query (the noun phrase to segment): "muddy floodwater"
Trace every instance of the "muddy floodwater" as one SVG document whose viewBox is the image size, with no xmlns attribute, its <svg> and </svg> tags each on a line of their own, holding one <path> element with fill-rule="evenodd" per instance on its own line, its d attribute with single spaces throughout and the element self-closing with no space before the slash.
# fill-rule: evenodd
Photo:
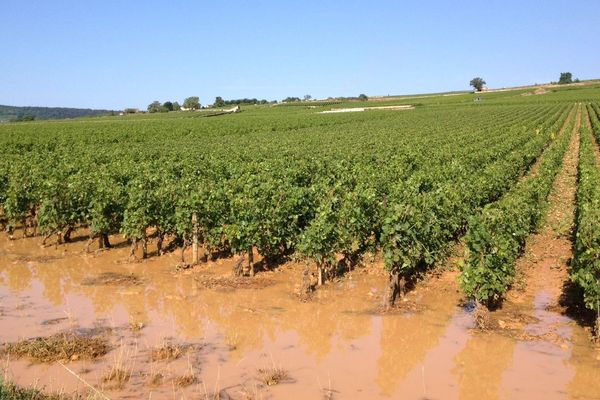
<svg viewBox="0 0 600 400">
<path fill-rule="evenodd" d="M 378 264 L 360 268 L 318 290 L 311 299 L 301 300 L 294 294 L 302 278 L 303 264 L 289 263 L 257 275 L 253 284 L 229 285 L 234 258 L 212 261 L 190 270 L 177 271 L 178 252 L 152 257 L 141 262 L 127 262 L 129 248 L 119 237 L 112 238 L 117 248 L 84 254 L 84 237 L 74 237 L 76 242 L 42 249 L 40 237 L 9 241 L 5 234 L 0 235 L 0 342 L 9 343 L 68 331 L 86 335 L 101 335 L 110 341 L 110 352 L 94 360 L 69 359 L 48 363 L 2 355 L 4 374 L 19 384 L 68 393 L 97 391 L 107 398 L 193 399 L 220 392 L 221 398 L 256 399 L 600 399 L 600 353 L 590 340 L 590 331 L 556 310 L 557 294 L 540 287 L 528 298 L 508 304 L 496 314 L 501 328 L 484 332 L 472 330 L 473 317 L 468 307 L 461 306 L 462 295 L 456 282 L 457 271 L 447 271 L 419 283 L 396 311 L 383 315 L 379 310 L 385 279 Z M 154 351 L 169 345 L 176 349 L 172 358 L 153 357 Z M 111 370 L 123 370 L 127 376 L 121 381 L 110 379 Z M 264 377 L 278 371 L 277 383 Z"/>
</svg>

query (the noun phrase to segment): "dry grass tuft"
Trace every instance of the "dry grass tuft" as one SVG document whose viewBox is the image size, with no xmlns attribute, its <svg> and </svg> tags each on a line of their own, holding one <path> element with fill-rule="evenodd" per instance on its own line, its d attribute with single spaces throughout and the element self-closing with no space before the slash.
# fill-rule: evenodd
<svg viewBox="0 0 600 400">
<path fill-rule="evenodd" d="M 103 379 L 103 383 L 110 383 L 109 388 L 114 389 L 122 389 L 130 379 L 132 375 L 134 359 L 137 352 L 137 346 L 133 349 L 128 349 L 124 347 L 122 342 L 119 351 L 114 356 L 112 364 L 110 369 Z"/>
<path fill-rule="evenodd" d="M 160 373 L 154 373 L 150 375 L 149 381 L 149 385 L 155 387 L 159 386 L 162 384 L 164 376 Z"/>
<path fill-rule="evenodd" d="M 176 377 L 174 380 L 175 385 L 181 388 L 189 386 L 197 382 L 198 381 L 197 377 L 193 374 L 189 373 L 184 375 Z"/>
<path fill-rule="evenodd" d="M 103 377 L 103 382 L 108 383 L 112 383 L 114 388 L 118 388 L 119 389 L 124 387 L 124 386 L 129 380 L 131 376 L 131 371 L 119 368 L 112 367 L 108 374 Z"/>
<path fill-rule="evenodd" d="M 285 381 L 289 379 L 289 375 L 287 371 L 280 367 L 273 366 L 273 367 L 261 369 L 258 370 L 258 377 L 259 381 L 268 386 L 274 386 Z"/>
<path fill-rule="evenodd" d="M 153 348 L 151 352 L 151 361 L 172 361 L 178 359 L 182 355 L 186 348 L 186 346 L 169 343 L 165 343 L 159 347 Z"/>
<path fill-rule="evenodd" d="M 37 362 L 53 362 L 61 360 L 74 361 L 82 359 L 87 360 L 93 360 L 101 357 L 108 353 L 110 347 L 106 338 L 80 335 L 70 332 L 60 333 L 44 338 L 40 337 L 31 339 L 24 340 L 14 343 L 5 344 L 0 351 L 0 353 L 7 354 L 17 358 L 26 357 Z"/>
</svg>

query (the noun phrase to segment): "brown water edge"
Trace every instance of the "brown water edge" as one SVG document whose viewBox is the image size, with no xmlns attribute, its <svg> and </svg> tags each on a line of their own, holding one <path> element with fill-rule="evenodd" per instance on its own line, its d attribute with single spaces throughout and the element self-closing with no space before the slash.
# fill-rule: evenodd
<svg viewBox="0 0 600 400">
<path fill-rule="evenodd" d="M 529 374 L 503 374 L 510 366 L 518 340 L 497 333 L 479 334 L 471 331 L 471 315 L 458 306 L 462 297 L 455 280 L 457 272 L 447 271 L 420 284 L 407 297 L 405 310 L 383 315 L 377 313 L 386 276 L 368 272 L 382 267 L 361 268 L 319 290 L 311 301 L 301 302 L 293 293 L 301 279 L 302 265 L 289 263 L 259 276 L 273 283 L 261 289 L 205 289 L 202 284 L 206 277 L 229 276 L 234 259 L 223 259 L 183 272 L 175 272 L 179 254 L 169 254 L 136 263 L 127 263 L 128 246 L 87 255 L 82 252 L 82 242 L 47 248 L 40 248 L 40 237 L 8 241 L 5 235 L 0 235 L 0 342 L 12 342 L 22 338 L 46 336 L 69 329 L 112 328 L 109 337 L 114 350 L 98 361 L 71 361 L 64 366 L 111 398 L 194 398 L 219 389 L 233 398 L 324 398 L 328 393 L 334 398 L 419 398 L 441 399 L 498 397 L 507 380 L 520 385 L 533 379 Z M 545 374 L 568 386 L 569 392 L 594 398 L 594 387 L 589 386 L 598 367 L 585 331 L 573 324 L 567 342 L 572 349 L 564 364 L 554 363 Z M 25 359 L 2 362 L 15 382 L 25 386 L 35 384 L 69 392 L 86 390 L 85 384 L 59 364 L 34 364 Z M 193 345 L 174 362 L 151 361 L 151 349 L 169 342 Z M 289 379 L 276 386 L 266 387 L 258 380 L 257 369 L 279 367 L 288 371 Z M 121 390 L 102 380 L 114 365 L 119 365 L 132 376 Z M 115 284 L 98 284 L 97 278 L 107 272 L 136 278 L 119 280 Z M 197 377 L 197 382 L 183 388 L 176 386 L 177 379 L 190 373 Z M 118 245 L 123 240 L 114 236 L 111 241 Z M 486 376 L 504 377 L 490 380 L 480 379 Z M 535 352 L 526 348 L 524 358 Z M 482 340 L 487 346 L 473 346 Z M 150 385 L 160 373 L 162 378 Z"/>
</svg>

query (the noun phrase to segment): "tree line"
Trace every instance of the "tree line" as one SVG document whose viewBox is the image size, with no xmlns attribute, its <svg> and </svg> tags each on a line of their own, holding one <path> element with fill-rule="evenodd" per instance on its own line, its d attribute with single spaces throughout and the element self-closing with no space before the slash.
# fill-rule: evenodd
<svg viewBox="0 0 600 400">
<path fill-rule="evenodd" d="M 164 112 L 176 111 L 187 110 L 196 110 L 202 108 L 198 96 L 190 96 L 185 99 L 182 106 L 176 100 L 175 102 L 167 101 L 161 104 L 159 101 L 153 101 L 147 108 L 148 113 Z"/>
</svg>

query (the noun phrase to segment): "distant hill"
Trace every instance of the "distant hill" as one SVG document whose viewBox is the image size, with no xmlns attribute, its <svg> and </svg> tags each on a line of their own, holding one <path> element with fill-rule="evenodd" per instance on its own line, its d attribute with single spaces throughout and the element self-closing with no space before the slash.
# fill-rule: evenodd
<svg viewBox="0 0 600 400">
<path fill-rule="evenodd" d="M 33 119 L 37 120 L 46 119 L 58 119 L 75 118 L 89 116 L 95 116 L 111 114 L 112 110 L 105 110 L 83 109 L 75 108 L 53 107 L 20 107 L 0 105 L 0 121 L 29 120 Z"/>
</svg>

